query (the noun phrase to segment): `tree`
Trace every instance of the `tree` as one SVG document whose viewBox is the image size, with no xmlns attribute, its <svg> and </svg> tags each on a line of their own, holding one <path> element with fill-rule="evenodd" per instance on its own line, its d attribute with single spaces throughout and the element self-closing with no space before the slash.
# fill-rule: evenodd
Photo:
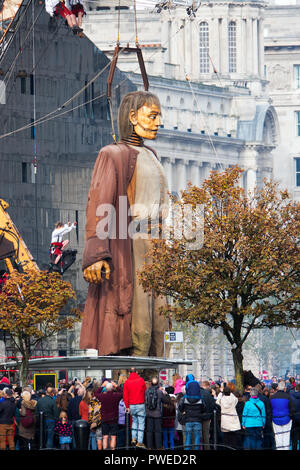
<svg viewBox="0 0 300 470">
<path fill-rule="evenodd" d="M 221 172 L 212 172 L 209 179 L 205 180 L 201 188 L 189 185 L 188 189 L 183 192 L 180 199 L 174 199 L 174 205 L 183 212 L 188 206 L 195 210 L 199 205 L 203 206 L 203 221 L 204 239 L 202 246 L 194 247 L 186 237 L 171 237 L 175 233 L 174 224 L 169 239 L 153 240 L 148 255 L 147 263 L 139 274 L 140 282 L 146 291 L 153 289 L 156 294 L 169 296 L 174 300 L 161 310 L 165 315 L 173 317 L 178 321 L 194 324 L 201 323 L 213 328 L 220 328 L 231 346 L 237 387 L 240 391 L 243 386 L 243 346 L 249 334 L 253 330 L 278 326 L 299 327 L 299 258 L 299 204 L 290 200 L 287 192 L 278 190 L 277 184 L 271 181 L 265 181 L 261 190 L 257 190 L 252 194 L 247 194 L 239 185 L 242 171 L 238 166 Z"/>
<path fill-rule="evenodd" d="M 76 322 L 80 320 L 80 313 L 78 309 L 74 308 L 68 313 L 64 313 L 63 310 L 72 299 L 75 299 L 75 293 L 70 283 L 63 280 L 61 276 L 57 273 L 49 273 L 45 271 L 39 271 L 31 270 L 25 273 L 20 273 L 16 271 L 10 274 L 0 293 L 0 329 L 8 332 L 10 336 L 15 351 L 22 356 L 18 359 L 21 381 L 21 383 L 25 383 L 28 375 L 28 362 L 36 347 L 41 341 L 49 338 L 64 329 L 72 328 Z"/>
</svg>

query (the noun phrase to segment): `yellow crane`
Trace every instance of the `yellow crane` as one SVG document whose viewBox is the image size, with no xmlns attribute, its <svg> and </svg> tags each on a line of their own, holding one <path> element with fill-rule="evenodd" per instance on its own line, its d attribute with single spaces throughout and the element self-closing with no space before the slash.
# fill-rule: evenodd
<svg viewBox="0 0 300 470">
<path fill-rule="evenodd" d="M 9 204 L 2 199 L 0 199 L 0 260 L 5 261 L 6 269 L 10 274 L 16 269 L 22 272 L 32 269 L 39 270 L 39 269 L 17 228 L 7 212 Z"/>
</svg>

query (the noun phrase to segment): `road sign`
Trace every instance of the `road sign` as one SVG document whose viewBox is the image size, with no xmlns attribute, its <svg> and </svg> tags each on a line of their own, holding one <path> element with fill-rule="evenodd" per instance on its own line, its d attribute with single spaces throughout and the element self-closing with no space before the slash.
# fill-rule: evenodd
<svg viewBox="0 0 300 470">
<path fill-rule="evenodd" d="M 164 368 L 164 370 L 161 370 L 159 374 L 159 377 L 161 381 L 163 381 L 167 380 L 167 372 Z"/>
<path fill-rule="evenodd" d="M 183 341 L 183 332 L 168 331 L 166 332 L 165 333 L 165 342 L 168 343 L 182 343 Z"/>
</svg>

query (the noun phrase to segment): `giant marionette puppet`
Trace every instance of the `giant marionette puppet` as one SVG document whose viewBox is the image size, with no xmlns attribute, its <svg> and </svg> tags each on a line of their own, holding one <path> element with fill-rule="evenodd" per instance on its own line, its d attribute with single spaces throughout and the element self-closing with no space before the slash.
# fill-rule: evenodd
<svg viewBox="0 0 300 470">
<path fill-rule="evenodd" d="M 89 285 L 82 323 L 80 345 L 82 349 L 97 349 L 99 355 L 121 354 L 137 356 L 163 356 L 164 331 L 168 329 L 168 320 L 157 310 L 166 301 L 144 292 L 137 279 L 137 271 L 142 267 L 150 245 L 149 220 L 153 221 L 166 216 L 166 209 L 168 205 L 168 190 L 163 168 L 153 151 L 144 145 L 144 139 L 155 139 L 161 120 L 161 109 L 158 97 L 148 92 L 138 91 L 126 94 L 120 105 L 118 118 L 120 142 L 102 148 L 96 161 L 89 191 L 86 215 L 86 234 L 83 258 L 83 275 Z"/>
</svg>

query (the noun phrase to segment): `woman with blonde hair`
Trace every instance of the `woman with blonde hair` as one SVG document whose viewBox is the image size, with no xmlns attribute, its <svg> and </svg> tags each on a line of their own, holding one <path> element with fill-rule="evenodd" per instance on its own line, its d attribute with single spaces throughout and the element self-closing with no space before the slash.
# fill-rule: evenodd
<svg viewBox="0 0 300 470">
<path fill-rule="evenodd" d="M 30 450 L 36 448 L 35 439 L 35 427 L 36 429 L 35 410 L 37 401 L 32 399 L 31 393 L 27 391 L 23 391 L 21 395 L 22 398 L 20 412 L 19 435 L 19 442 L 20 450 Z"/>
</svg>

